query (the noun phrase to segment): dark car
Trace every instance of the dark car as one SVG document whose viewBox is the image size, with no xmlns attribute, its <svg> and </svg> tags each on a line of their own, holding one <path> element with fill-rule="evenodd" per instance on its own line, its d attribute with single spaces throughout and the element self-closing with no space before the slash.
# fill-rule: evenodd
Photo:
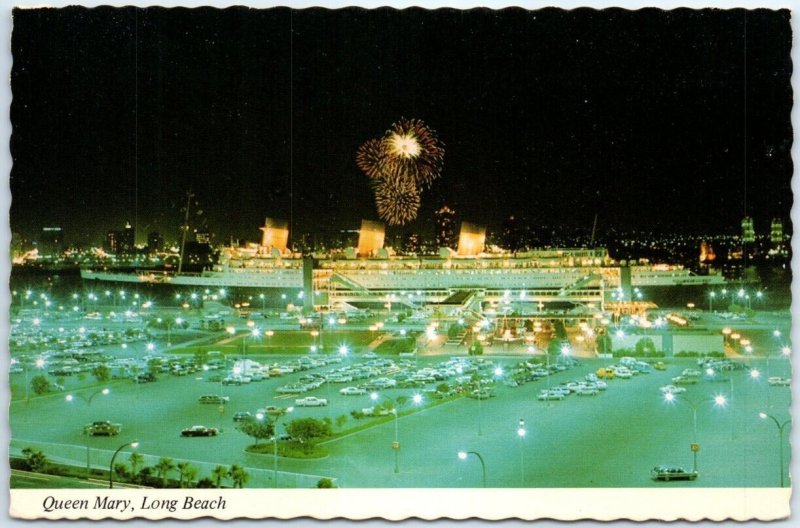
<svg viewBox="0 0 800 528">
<path fill-rule="evenodd" d="M 254 417 L 250 412 L 236 412 L 233 416 L 233 421 L 236 422 L 240 422 L 251 421 L 255 418 Z"/>
<path fill-rule="evenodd" d="M 213 395 L 203 395 L 198 398 L 199 403 L 206 404 L 223 404 L 223 405 L 229 401 L 229 397 L 225 396 Z"/>
<path fill-rule="evenodd" d="M 655 466 L 651 471 L 651 478 L 654 480 L 661 480 L 665 481 L 676 480 L 695 480 L 698 476 L 698 471 L 688 471 L 679 466 L 665 465 Z"/>
<path fill-rule="evenodd" d="M 208 436 L 215 436 L 218 434 L 218 430 L 215 428 L 211 428 L 200 425 L 196 425 L 188 428 L 183 429 L 181 432 L 181 436 L 187 437 Z"/>
<path fill-rule="evenodd" d="M 108 421 L 95 421 L 85 426 L 86 434 L 93 436 L 113 436 L 118 434 L 121 432 L 122 428 L 121 424 L 115 423 Z"/>
<path fill-rule="evenodd" d="M 156 380 L 156 376 L 151 372 L 140 374 L 134 378 L 135 383 L 140 383 L 155 382 Z"/>
</svg>

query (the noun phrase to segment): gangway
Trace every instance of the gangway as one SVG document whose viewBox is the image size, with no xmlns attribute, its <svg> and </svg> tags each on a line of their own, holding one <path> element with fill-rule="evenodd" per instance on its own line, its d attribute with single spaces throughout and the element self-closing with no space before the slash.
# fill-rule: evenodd
<svg viewBox="0 0 800 528">
<path fill-rule="evenodd" d="M 369 293 L 368 289 L 359 283 L 350 278 L 345 276 L 338 273 L 333 273 L 330 278 L 330 281 L 337 283 L 344 286 L 348 289 L 355 292 L 365 293 Z"/>
<path fill-rule="evenodd" d="M 595 273 L 591 273 L 582 277 L 573 283 L 560 289 L 558 295 L 562 297 L 574 290 L 582 289 L 589 284 L 594 281 L 604 278 L 600 275 Z"/>
</svg>

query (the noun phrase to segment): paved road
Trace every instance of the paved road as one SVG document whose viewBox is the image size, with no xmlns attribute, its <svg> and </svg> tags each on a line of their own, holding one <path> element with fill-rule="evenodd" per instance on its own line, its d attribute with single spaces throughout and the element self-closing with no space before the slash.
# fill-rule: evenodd
<svg viewBox="0 0 800 528">
<path fill-rule="evenodd" d="M 393 421 L 326 444 L 331 453 L 327 459 L 310 461 L 280 459 L 281 486 L 312 486 L 320 476 L 336 477 L 342 487 L 479 487 L 481 467 L 473 457 L 461 462 L 456 456 L 458 450 L 480 451 L 486 461 L 489 487 L 575 487 L 770 486 L 778 484 L 778 439 L 775 424 L 758 419 L 758 411 L 764 409 L 782 419 L 788 417 L 789 388 L 767 386 L 764 376 L 755 381 L 742 372 L 733 373 L 731 383 L 704 382 L 689 388 L 688 396 L 697 401 L 733 390 L 733 403 L 725 410 L 698 402 L 699 481 L 695 482 L 652 483 L 648 470 L 658 463 L 676 463 L 691 467 L 692 411 L 689 405 L 666 406 L 657 389 L 695 361 L 671 359 L 669 370 L 610 382 L 607 392 L 593 397 L 570 396 L 565 402 L 538 402 L 534 396 L 547 384 L 544 379 L 516 388 L 497 386 L 497 397 L 482 401 L 461 399 L 400 418 L 397 424 L 401 450 L 398 457 L 399 473 L 394 473 L 395 453 L 391 447 L 396 426 Z M 197 404 L 198 395 L 220 392 L 220 385 L 191 377 L 163 376 L 157 383 L 138 385 L 128 382 L 112 383 L 110 395 L 96 397 L 91 405 L 71 405 L 59 394 L 11 404 L 12 449 L 35 442 L 47 452 L 85 464 L 86 455 L 81 425 L 94 420 L 106 419 L 123 423 L 124 431 L 119 437 L 89 439 L 93 465 L 106 465 L 114 449 L 123 443 L 137 438 L 150 466 L 163 456 L 194 462 L 205 477 L 215 465 L 243 464 L 254 476 L 249 486 L 272 486 L 272 456 L 245 454 L 244 449 L 252 440 L 232 428 L 231 414 L 238 410 L 253 410 L 264 405 L 287 405 L 286 400 L 277 398 L 273 389 L 300 376 L 296 374 L 249 385 L 222 388 L 232 402 L 221 415 L 217 406 Z M 333 417 L 370 405 L 368 397 L 339 397 L 338 386 L 323 387 L 310 394 L 332 399 L 329 408 L 298 408 L 291 417 Z M 196 424 L 222 427 L 224 432 L 216 438 L 179 438 L 180 428 Z M 595 359 L 578 368 L 552 376 L 551 384 L 579 378 L 602 363 Z M 771 375 L 790 376 L 788 362 L 770 362 Z M 527 434 L 522 442 L 516 433 L 519 418 L 525 419 Z M 388 397 L 414 392 L 398 390 L 385 392 Z M 419 358 L 421 364 L 439 359 Z M 757 362 L 753 364 L 765 370 L 766 364 Z"/>
</svg>

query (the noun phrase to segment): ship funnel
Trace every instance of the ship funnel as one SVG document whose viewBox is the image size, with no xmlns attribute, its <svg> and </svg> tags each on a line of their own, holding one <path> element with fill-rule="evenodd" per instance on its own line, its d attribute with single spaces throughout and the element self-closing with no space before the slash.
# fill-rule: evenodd
<svg viewBox="0 0 800 528">
<path fill-rule="evenodd" d="M 289 232 L 288 228 L 288 224 L 285 220 L 281 220 L 266 218 L 264 226 L 259 229 L 262 230 L 262 238 L 261 245 L 266 252 L 274 253 L 274 250 L 278 250 L 281 254 L 285 253 L 287 249 Z"/>
<path fill-rule="evenodd" d="M 357 253 L 359 257 L 368 257 L 378 250 L 383 248 L 385 236 L 385 227 L 383 223 L 374 221 L 362 220 L 361 224 L 361 228 L 359 232 L 359 239 Z"/>
<path fill-rule="evenodd" d="M 485 243 L 486 231 L 486 227 L 466 222 L 462 222 L 459 238 L 457 253 L 460 256 L 475 256 L 483 252 Z"/>
</svg>

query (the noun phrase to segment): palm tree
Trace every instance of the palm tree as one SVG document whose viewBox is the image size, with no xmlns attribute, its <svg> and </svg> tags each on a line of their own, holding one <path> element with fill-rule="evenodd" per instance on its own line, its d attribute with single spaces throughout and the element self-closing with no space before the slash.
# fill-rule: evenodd
<svg viewBox="0 0 800 528">
<path fill-rule="evenodd" d="M 222 481 L 228 477 L 229 473 L 228 469 L 223 466 L 217 465 L 212 471 L 212 479 L 216 487 L 220 489 Z"/>
<path fill-rule="evenodd" d="M 194 466 L 188 464 L 184 471 L 184 475 L 186 479 L 186 487 L 194 487 L 194 482 L 198 474 L 198 469 Z"/>
<path fill-rule="evenodd" d="M 155 469 L 158 475 L 162 480 L 162 487 L 167 487 L 167 474 L 175 468 L 175 464 L 174 464 L 172 459 L 164 457 L 158 460 L 160 461 L 155 465 Z"/>
<path fill-rule="evenodd" d="M 137 478 L 140 466 L 145 462 L 143 456 L 139 453 L 134 451 L 129 455 L 128 459 L 131 466 L 131 475 L 134 480 Z"/>
<path fill-rule="evenodd" d="M 243 488 L 244 484 L 249 480 L 249 475 L 244 468 L 238 465 L 234 464 L 230 468 L 229 473 L 231 478 L 233 482 L 234 487 Z"/>
<path fill-rule="evenodd" d="M 177 471 L 179 472 L 179 487 L 182 488 L 184 487 L 184 479 L 187 474 L 192 467 L 190 463 L 183 461 L 185 462 L 180 462 L 176 464 Z"/>
</svg>

